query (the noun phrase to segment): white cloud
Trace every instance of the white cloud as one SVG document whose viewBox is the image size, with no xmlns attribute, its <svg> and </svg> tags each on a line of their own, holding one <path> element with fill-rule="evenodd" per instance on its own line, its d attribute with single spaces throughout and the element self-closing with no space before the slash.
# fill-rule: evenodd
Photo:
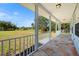
<svg viewBox="0 0 79 59">
<path fill-rule="evenodd" d="M 19 13 L 17 12 L 12 13 L 15 15 L 19 15 Z"/>
<path fill-rule="evenodd" d="M 0 20 L 2 20 L 9 19 L 7 20 L 14 18 L 12 16 L 4 12 L 0 12 Z"/>
<path fill-rule="evenodd" d="M 0 17 L 6 16 L 7 14 L 3 12 L 0 12 Z"/>
</svg>

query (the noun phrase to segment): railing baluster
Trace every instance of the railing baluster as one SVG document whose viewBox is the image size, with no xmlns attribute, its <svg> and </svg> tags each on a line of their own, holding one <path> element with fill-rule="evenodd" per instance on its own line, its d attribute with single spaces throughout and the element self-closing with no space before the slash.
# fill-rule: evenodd
<svg viewBox="0 0 79 59">
<path fill-rule="evenodd" d="M 32 36 L 32 52 L 33 50 L 33 34 Z"/>
<path fill-rule="evenodd" d="M 30 49 L 32 53 L 32 36 L 31 34 L 30 41 L 31 45 L 31 49 Z"/>
<path fill-rule="evenodd" d="M 9 40 L 9 57 L 11 53 L 10 50 L 10 38 Z"/>
<path fill-rule="evenodd" d="M 32 45 L 33 47 L 32 40 L 32 34 L 31 37 L 31 53 L 32 51 Z"/>
<path fill-rule="evenodd" d="M 29 36 L 30 38 L 29 39 L 30 43 L 29 41 L 30 44 L 29 47 L 30 45 L 29 50 L 29 54 L 31 51 L 31 35 Z"/>
<path fill-rule="evenodd" d="M 16 57 L 16 38 L 14 41 L 14 54 Z"/>
<path fill-rule="evenodd" d="M 24 36 L 23 43 L 23 56 L 25 56 L 25 38 Z"/>
<path fill-rule="evenodd" d="M 4 54 L 3 42 L 2 40 L 1 43 L 1 49 L 2 47 L 1 52 L 2 57 Z"/>
<path fill-rule="evenodd" d="M 27 39 L 27 55 L 28 53 L 28 35 L 26 41 Z"/>
<path fill-rule="evenodd" d="M 21 37 L 19 40 L 19 55 L 21 55 Z"/>
<path fill-rule="evenodd" d="M 30 47 L 29 49 L 30 45 L 30 44 L 29 40 L 30 42 L 29 37 L 28 35 L 28 55 L 29 53 Z"/>
<path fill-rule="evenodd" d="M 34 39 L 35 41 L 34 36 L 33 34 L 33 52 L 34 50 L 34 43 L 35 45 L 34 41 L 35 43 Z"/>
</svg>

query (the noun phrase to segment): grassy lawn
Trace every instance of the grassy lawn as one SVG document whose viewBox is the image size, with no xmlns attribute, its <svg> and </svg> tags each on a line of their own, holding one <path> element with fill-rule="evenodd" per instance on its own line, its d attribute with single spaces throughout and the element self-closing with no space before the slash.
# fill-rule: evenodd
<svg viewBox="0 0 79 59">
<path fill-rule="evenodd" d="M 30 30 L 22 30 L 16 31 L 18 30 L 14 31 L 0 31 L 0 40 L 5 40 L 9 38 L 13 38 L 18 37 L 26 36 L 34 34 L 34 30 L 32 29 Z M 28 48 L 34 44 L 34 39 L 31 39 L 32 42 L 30 42 L 30 36 L 27 40 L 27 36 L 25 39 L 25 48 L 27 49 Z M 7 55 L 9 51 L 8 47 L 9 49 L 9 41 L 5 41 L 3 46 L 4 48 L 4 55 Z M 10 40 L 11 43 L 10 44 L 11 48 L 10 46 L 10 49 L 12 56 L 14 53 L 14 49 L 15 45 L 14 44 L 14 40 Z M 49 34 L 50 33 L 46 33 L 42 34 L 39 30 L 39 38 L 40 40 L 48 36 Z M 18 54 L 19 51 L 19 39 L 16 39 L 16 50 Z M 23 51 L 23 42 L 24 38 L 20 38 L 21 40 L 21 51 Z M 0 55 L 1 53 L 1 42 L 0 44 Z M 28 43 L 27 44 L 27 42 L 28 42 Z M 28 44 L 28 47 L 27 46 Z"/>
<path fill-rule="evenodd" d="M 30 30 L 22 30 L 16 31 L 18 30 L 14 31 L 0 31 L 0 40 L 5 40 L 9 38 L 13 38 L 18 37 L 26 36 L 34 34 L 34 30 L 32 29 Z M 9 43 L 8 45 L 9 41 L 5 41 L 3 46 L 4 48 L 4 55 L 7 55 L 8 53 Z M 26 37 L 25 40 L 25 44 L 27 47 L 27 40 L 28 40 L 28 48 L 34 44 L 34 40 L 32 38 L 31 41 L 33 41 L 31 44 L 29 38 L 30 40 L 30 36 L 28 39 Z M 10 44 L 11 48 L 10 46 L 11 54 L 15 53 L 14 52 L 14 40 L 10 40 L 11 43 Z M 19 39 L 16 39 L 16 50 L 18 54 L 19 51 Z M 23 50 L 23 42 L 24 38 L 21 38 L 21 50 Z M 0 55 L 1 53 L 1 42 L 0 44 Z M 25 48 L 27 48 L 26 46 Z"/>
<path fill-rule="evenodd" d="M 10 31 L 0 31 L 0 40 L 6 39 L 9 38 L 22 36 L 27 35 L 25 36 L 29 35 L 34 34 L 34 30 L 32 29 L 30 30 L 22 30 Z"/>
</svg>

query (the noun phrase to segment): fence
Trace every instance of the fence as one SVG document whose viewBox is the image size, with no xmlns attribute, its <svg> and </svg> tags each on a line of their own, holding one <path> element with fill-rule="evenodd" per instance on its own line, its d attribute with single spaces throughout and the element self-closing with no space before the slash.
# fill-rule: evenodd
<svg viewBox="0 0 79 59">
<path fill-rule="evenodd" d="M 29 35 L 27 36 L 19 37 L 13 38 L 2 40 L 0 40 L 0 55 L 2 56 L 6 56 L 4 55 L 9 56 L 14 55 L 17 56 L 21 56 L 19 55 L 23 56 L 27 55 L 34 51 L 35 49 L 34 48 L 35 42 L 34 35 Z"/>
<path fill-rule="evenodd" d="M 34 51 L 35 51 L 35 35 L 33 33 L 32 35 L 24 36 L 13 38 L 2 40 L 0 40 L 0 55 L 3 56 L 15 56 L 13 55 L 18 56 L 24 56 L 28 55 Z M 46 33 L 41 33 L 39 34 L 39 38 L 38 47 L 39 47 L 43 44 L 40 42 L 46 39 L 47 41 L 50 40 L 46 38 L 49 38 L 49 33 L 48 32 Z"/>
</svg>

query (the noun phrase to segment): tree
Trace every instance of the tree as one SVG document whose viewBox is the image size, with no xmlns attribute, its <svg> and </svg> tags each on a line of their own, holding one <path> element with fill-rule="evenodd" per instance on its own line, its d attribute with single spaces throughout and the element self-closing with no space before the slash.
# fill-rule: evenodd
<svg viewBox="0 0 79 59">
<path fill-rule="evenodd" d="M 48 19 L 42 16 L 39 16 L 39 20 L 38 18 L 39 24 L 39 29 L 43 32 L 48 31 L 49 27 L 48 28 L 49 23 Z"/>
<path fill-rule="evenodd" d="M 56 23 L 52 21 L 51 22 L 51 31 L 55 31 Z"/>
<path fill-rule="evenodd" d="M 31 25 L 34 30 L 35 26 L 33 22 Z"/>
<path fill-rule="evenodd" d="M 0 30 L 9 31 L 9 30 L 13 30 L 17 29 L 17 26 L 14 24 L 10 22 L 4 21 L 0 21 Z"/>
<path fill-rule="evenodd" d="M 38 19 L 39 23 L 39 28 L 42 32 L 49 31 L 49 19 L 46 18 L 42 16 L 39 16 L 39 21 Z M 51 21 L 51 30 L 54 31 L 55 31 L 55 24 L 56 26 L 55 22 Z"/>
</svg>

